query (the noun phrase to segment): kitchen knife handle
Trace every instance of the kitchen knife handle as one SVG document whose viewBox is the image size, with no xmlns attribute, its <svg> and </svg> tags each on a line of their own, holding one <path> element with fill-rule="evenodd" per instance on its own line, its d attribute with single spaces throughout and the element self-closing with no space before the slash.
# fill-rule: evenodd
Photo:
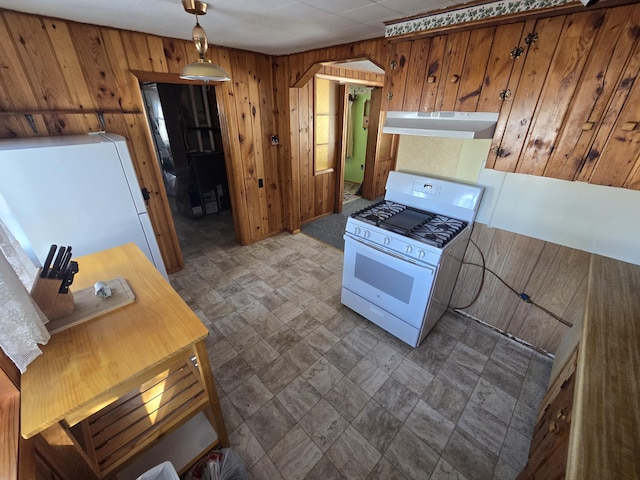
<svg viewBox="0 0 640 480">
<path fill-rule="evenodd" d="M 66 248 L 62 245 L 59 249 L 57 254 L 52 268 L 51 271 L 48 276 L 49 279 L 55 278 L 60 267 Z"/>
<path fill-rule="evenodd" d="M 44 263 L 42 269 L 40 276 L 42 278 L 46 278 L 48 274 L 48 271 L 54 256 L 57 249 L 57 245 L 53 244 L 52 244 L 49 251 Z"/>
<path fill-rule="evenodd" d="M 72 252 L 71 251 L 71 246 L 68 246 L 64 255 L 60 266 L 59 269 L 56 274 L 56 277 L 60 279 L 64 277 L 68 266 L 71 259 Z"/>
</svg>

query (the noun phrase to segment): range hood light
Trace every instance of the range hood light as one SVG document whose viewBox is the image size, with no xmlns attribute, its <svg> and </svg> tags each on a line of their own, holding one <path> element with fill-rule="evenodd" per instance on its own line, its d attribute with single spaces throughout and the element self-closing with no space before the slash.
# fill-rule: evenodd
<svg viewBox="0 0 640 480">
<path fill-rule="evenodd" d="M 403 112 L 391 111 L 386 113 L 386 118 L 383 128 L 382 133 L 468 139 L 492 139 L 499 113 L 483 112 Z"/>
</svg>

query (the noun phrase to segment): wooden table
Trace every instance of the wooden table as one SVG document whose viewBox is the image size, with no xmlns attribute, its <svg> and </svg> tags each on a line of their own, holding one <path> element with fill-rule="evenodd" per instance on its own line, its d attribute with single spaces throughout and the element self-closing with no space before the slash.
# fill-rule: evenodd
<svg viewBox="0 0 640 480">
<path fill-rule="evenodd" d="M 97 281 L 123 277 L 135 295 L 134 302 L 104 315 L 53 335 L 47 345 L 42 346 L 43 354 L 34 361 L 22 377 L 21 414 L 21 434 L 25 439 L 40 434 L 50 438 L 63 436 L 73 442 L 97 476 L 103 478 L 112 474 L 143 450 L 199 412 L 203 410 L 216 432 L 220 446 L 228 446 L 228 440 L 205 345 L 208 330 L 193 312 L 158 272 L 135 244 L 129 244 L 78 258 L 79 270 L 71 289 L 75 291 L 91 286 Z M 77 431 L 82 432 L 82 440 L 77 440 Z"/>
</svg>

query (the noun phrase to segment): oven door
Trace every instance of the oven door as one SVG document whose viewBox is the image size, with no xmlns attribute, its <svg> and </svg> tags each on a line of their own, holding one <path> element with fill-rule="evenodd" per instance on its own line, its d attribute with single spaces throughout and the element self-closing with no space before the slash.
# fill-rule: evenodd
<svg viewBox="0 0 640 480">
<path fill-rule="evenodd" d="M 435 274 L 435 267 L 425 264 L 417 264 L 405 258 L 381 250 L 371 245 L 365 244 L 346 233 L 344 237 L 345 241 L 343 275 L 343 287 L 416 328 L 420 331 L 428 303 Z"/>
</svg>

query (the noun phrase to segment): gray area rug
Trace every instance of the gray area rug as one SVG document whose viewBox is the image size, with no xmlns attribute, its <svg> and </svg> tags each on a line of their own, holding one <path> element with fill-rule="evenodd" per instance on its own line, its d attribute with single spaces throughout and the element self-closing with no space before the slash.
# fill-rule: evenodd
<svg viewBox="0 0 640 480">
<path fill-rule="evenodd" d="M 362 209 L 371 204 L 381 201 L 384 198 L 381 196 L 372 201 L 361 198 L 343 204 L 343 212 L 332 214 L 306 224 L 302 225 L 301 232 L 327 244 L 331 245 L 340 250 L 344 250 L 344 241 L 343 236 L 347 220 L 350 215 L 355 212 Z"/>
</svg>

